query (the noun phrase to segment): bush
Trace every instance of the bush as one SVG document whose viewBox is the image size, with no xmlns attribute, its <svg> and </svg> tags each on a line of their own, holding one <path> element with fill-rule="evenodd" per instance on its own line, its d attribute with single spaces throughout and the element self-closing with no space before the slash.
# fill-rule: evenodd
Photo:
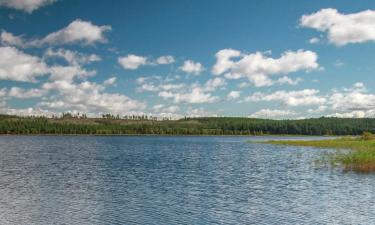
<svg viewBox="0 0 375 225">
<path fill-rule="evenodd" d="M 363 132 L 362 137 L 363 140 L 374 140 L 375 139 L 375 135 L 374 135 L 370 132 Z"/>
</svg>

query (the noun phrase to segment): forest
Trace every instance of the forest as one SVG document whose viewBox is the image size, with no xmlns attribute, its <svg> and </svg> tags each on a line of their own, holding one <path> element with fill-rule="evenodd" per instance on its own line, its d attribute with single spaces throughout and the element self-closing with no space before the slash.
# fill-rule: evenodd
<svg viewBox="0 0 375 225">
<path fill-rule="evenodd" d="M 296 120 L 277 120 L 233 117 L 216 117 L 184 118 L 177 120 L 164 119 L 158 120 L 157 118 L 142 116 L 129 116 L 120 118 L 115 116 L 104 115 L 100 118 L 88 118 L 84 115 L 77 117 L 65 114 L 61 117 L 45 118 L 47 117 L 24 117 L 8 115 L 0 115 L 0 134 L 5 135 L 19 134 L 26 135 L 33 134 L 80 135 L 78 134 L 91 135 L 359 135 L 366 131 L 375 133 L 375 118 L 340 118 L 326 117 Z"/>
</svg>

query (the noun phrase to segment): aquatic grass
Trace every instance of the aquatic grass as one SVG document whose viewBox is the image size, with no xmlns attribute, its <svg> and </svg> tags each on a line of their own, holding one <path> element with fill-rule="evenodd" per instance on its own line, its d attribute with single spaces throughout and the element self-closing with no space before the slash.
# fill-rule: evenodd
<svg viewBox="0 0 375 225">
<path fill-rule="evenodd" d="M 274 140 L 266 141 L 265 143 L 282 145 L 303 146 L 324 148 L 347 149 L 351 151 L 338 151 L 333 154 L 329 154 L 329 157 L 327 157 L 332 165 L 342 165 L 345 171 L 370 172 L 375 172 L 375 139 L 367 135 L 360 137 L 348 137 L 335 139 L 323 140 Z"/>
</svg>

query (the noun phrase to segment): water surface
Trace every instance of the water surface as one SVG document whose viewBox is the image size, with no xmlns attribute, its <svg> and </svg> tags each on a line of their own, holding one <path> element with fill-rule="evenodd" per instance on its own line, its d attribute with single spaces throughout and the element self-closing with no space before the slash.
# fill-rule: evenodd
<svg viewBox="0 0 375 225">
<path fill-rule="evenodd" d="M 266 137 L 97 137 L 83 136 L 79 137 L 59 136 L 1 136 L 0 141 L 0 225 L 13 224 L 21 225 L 38 224 L 213 224 L 371 224 L 375 219 L 375 176 L 370 174 L 344 173 L 338 169 L 320 168 L 312 162 L 328 150 L 305 147 L 281 146 L 246 142 L 250 140 L 258 140 Z"/>
</svg>

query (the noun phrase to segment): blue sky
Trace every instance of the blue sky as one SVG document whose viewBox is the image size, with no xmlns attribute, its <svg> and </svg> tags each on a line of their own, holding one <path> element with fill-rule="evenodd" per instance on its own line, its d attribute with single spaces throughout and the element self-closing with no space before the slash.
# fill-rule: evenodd
<svg viewBox="0 0 375 225">
<path fill-rule="evenodd" d="M 22 1 L 0 0 L 0 113 L 27 115 L 51 115 L 63 112 L 84 113 L 93 116 L 108 113 L 124 115 L 139 114 L 178 118 L 184 116 L 243 116 L 280 119 L 328 116 L 347 117 L 375 117 L 375 99 L 374 86 L 375 14 L 373 1 L 361 1 L 361 5 L 353 1 L 149 1 L 104 1 L 38 0 Z"/>
</svg>

